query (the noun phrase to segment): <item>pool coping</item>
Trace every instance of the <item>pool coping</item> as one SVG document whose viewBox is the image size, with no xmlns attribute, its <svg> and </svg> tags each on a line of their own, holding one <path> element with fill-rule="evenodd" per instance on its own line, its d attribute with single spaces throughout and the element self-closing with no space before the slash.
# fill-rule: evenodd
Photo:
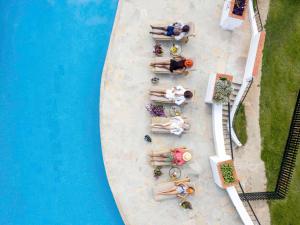
<svg viewBox="0 0 300 225">
<path fill-rule="evenodd" d="M 117 10 L 115 16 L 113 25 L 107 50 L 101 76 L 100 84 L 99 105 L 99 116 L 100 116 L 99 120 L 100 136 L 100 140 L 102 140 L 102 133 L 101 118 L 101 111 L 102 105 L 101 96 L 103 96 L 104 90 L 104 85 L 107 75 L 108 65 L 107 61 L 111 51 L 111 46 L 115 37 L 116 32 L 116 28 L 118 24 L 120 19 L 120 15 L 123 4 L 123 1 L 118 1 Z M 125 213 L 122 208 L 120 203 L 112 188 L 110 177 L 107 171 L 107 165 L 105 156 L 102 145 L 101 143 L 101 148 L 104 166 L 105 172 L 109 186 L 115 202 L 120 214 L 124 224 L 128 225 L 130 224 L 125 215 Z"/>
</svg>

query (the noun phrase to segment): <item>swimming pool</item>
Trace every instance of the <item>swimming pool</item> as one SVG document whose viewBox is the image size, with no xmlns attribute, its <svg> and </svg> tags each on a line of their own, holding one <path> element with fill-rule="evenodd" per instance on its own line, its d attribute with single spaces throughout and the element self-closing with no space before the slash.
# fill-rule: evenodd
<svg viewBox="0 0 300 225">
<path fill-rule="evenodd" d="M 1 199 L 0 204 L 0 224 L 31 224 L 61 224 L 119 225 L 123 223 L 114 201 L 107 181 L 101 153 L 99 129 L 99 93 L 101 74 L 117 6 L 117 0 L 68 0 L 64 1 L 54 0 L 35 1 L 17 0 L 8 1 L 0 0 L 1 13 L 0 18 L 1 35 L 0 42 L 0 180 Z"/>
</svg>

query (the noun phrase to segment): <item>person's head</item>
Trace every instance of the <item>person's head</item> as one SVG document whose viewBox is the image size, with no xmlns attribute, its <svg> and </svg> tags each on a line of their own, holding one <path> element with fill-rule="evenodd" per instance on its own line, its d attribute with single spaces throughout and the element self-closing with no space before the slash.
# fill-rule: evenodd
<svg viewBox="0 0 300 225">
<path fill-rule="evenodd" d="M 184 32 L 188 33 L 190 29 L 189 25 L 184 25 L 182 28 L 182 32 Z"/>
<path fill-rule="evenodd" d="M 193 60 L 191 59 L 185 59 L 184 65 L 187 67 L 192 67 L 193 65 Z"/>
<path fill-rule="evenodd" d="M 187 192 L 189 195 L 190 193 L 190 195 L 195 193 L 195 189 L 194 188 L 190 186 L 191 187 L 188 187 Z"/>
<path fill-rule="evenodd" d="M 191 153 L 187 152 L 186 151 L 183 155 L 183 160 L 186 162 L 190 161 L 192 158 L 192 157 Z"/>
<path fill-rule="evenodd" d="M 193 97 L 193 93 L 190 91 L 188 90 L 184 92 L 184 97 L 187 99 L 191 99 Z"/>
</svg>

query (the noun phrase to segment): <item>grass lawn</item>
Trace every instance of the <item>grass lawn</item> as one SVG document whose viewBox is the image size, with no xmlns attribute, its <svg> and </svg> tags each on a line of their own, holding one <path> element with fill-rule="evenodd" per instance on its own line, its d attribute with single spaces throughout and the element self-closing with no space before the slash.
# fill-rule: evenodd
<svg viewBox="0 0 300 225">
<path fill-rule="evenodd" d="M 233 126 L 237 136 L 242 144 L 244 145 L 247 141 L 247 136 L 246 127 L 247 123 L 245 114 L 245 110 L 244 105 L 241 105 L 240 109 L 239 109 L 234 118 Z"/>
<path fill-rule="evenodd" d="M 268 180 L 268 190 L 274 190 L 280 166 L 282 155 L 287 138 L 292 115 L 295 104 L 298 91 L 300 87 L 300 1 L 290 0 L 271 0 L 269 12 L 266 27 L 267 34 L 266 39 L 263 59 L 261 89 L 260 104 L 260 123 L 262 139 L 262 158 L 265 162 L 266 169 L 266 173 Z M 270 202 L 270 208 L 272 225 L 300 225 L 300 157 L 298 153 L 296 169 L 290 189 L 288 197 L 284 200 Z"/>
</svg>

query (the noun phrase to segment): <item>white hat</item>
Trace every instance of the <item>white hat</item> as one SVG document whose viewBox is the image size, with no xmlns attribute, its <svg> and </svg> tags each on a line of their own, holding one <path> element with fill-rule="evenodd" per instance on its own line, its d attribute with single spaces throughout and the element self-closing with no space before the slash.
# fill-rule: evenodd
<svg viewBox="0 0 300 225">
<path fill-rule="evenodd" d="M 183 160 L 186 161 L 186 162 L 191 160 L 192 158 L 192 157 L 191 153 L 187 152 L 186 151 L 183 155 Z"/>
</svg>

